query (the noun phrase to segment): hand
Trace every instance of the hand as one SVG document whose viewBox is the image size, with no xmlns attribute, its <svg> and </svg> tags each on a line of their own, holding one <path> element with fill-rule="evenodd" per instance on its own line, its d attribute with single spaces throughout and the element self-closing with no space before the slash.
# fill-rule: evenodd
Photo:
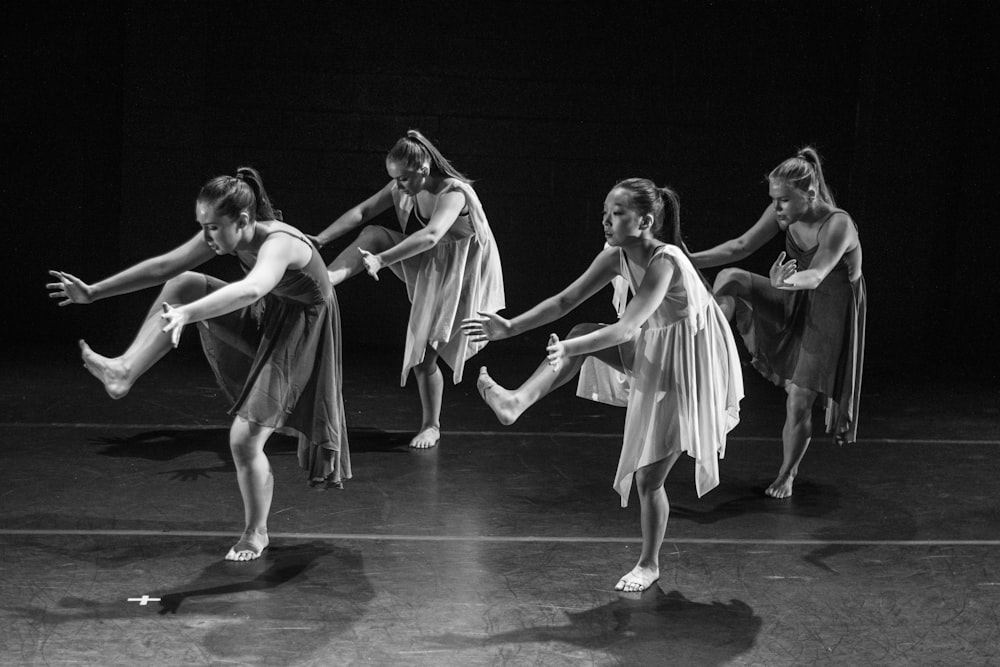
<svg viewBox="0 0 1000 667">
<path fill-rule="evenodd" d="M 553 372 L 558 372 L 561 366 L 563 361 L 567 356 L 563 342 L 559 341 L 558 337 L 554 333 L 549 336 L 547 348 L 547 360 Z"/>
<path fill-rule="evenodd" d="M 359 248 L 365 268 L 370 276 L 372 276 L 375 280 L 379 280 L 377 273 L 385 266 L 377 256 L 361 248 Z"/>
<path fill-rule="evenodd" d="M 493 341 L 511 337 L 513 333 L 510 321 L 494 313 L 476 311 L 480 318 L 467 318 L 463 320 L 461 326 L 462 332 L 474 342 Z"/>
<path fill-rule="evenodd" d="M 165 302 L 162 304 L 163 312 L 160 317 L 168 323 L 163 327 L 162 332 L 171 334 L 171 341 L 174 348 L 178 347 L 182 331 L 184 326 L 189 323 L 190 318 L 187 312 L 181 308 L 174 308 Z"/>
<path fill-rule="evenodd" d="M 789 287 L 788 278 L 797 272 L 796 259 L 785 261 L 786 257 L 786 253 L 782 251 L 770 269 L 770 278 L 772 286 L 776 288 L 782 288 Z"/>
<path fill-rule="evenodd" d="M 63 307 L 72 304 L 88 304 L 93 302 L 92 293 L 92 287 L 71 274 L 58 271 L 50 270 L 48 273 L 60 281 L 46 284 L 46 288 L 50 290 L 49 297 L 53 299 L 64 299 L 57 304 Z"/>
</svg>

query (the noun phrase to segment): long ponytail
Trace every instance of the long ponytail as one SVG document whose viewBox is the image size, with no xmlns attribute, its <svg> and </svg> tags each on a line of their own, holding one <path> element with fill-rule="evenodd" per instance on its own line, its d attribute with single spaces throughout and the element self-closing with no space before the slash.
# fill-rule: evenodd
<svg viewBox="0 0 1000 667">
<path fill-rule="evenodd" d="M 815 190 L 819 200 L 831 206 L 836 206 L 832 193 L 825 180 L 820 157 L 817 151 L 813 147 L 807 146 L 800 149 L 796 155 L 785 160 L 772 170 L 767 180 L 784 182 L 799 190 L 806 191 L 811 187 Z"/>
<path fill-rule="evenodd" d="M 405 136 L 399 139 L 390 150 L 386 159 L 401 163 L 409 169 L 416 170 L 427 167 L 431 173 L 441 176 L 446 176 L 455 178 L 466 183 L 473 183 L 471 179 L 457 170 L 425 136 L 419 130 L 409 129 Z"/>
<path fill-rule="evenodd" d="M 263 184 L 261 176 L 257 170 L 248 166 L 238 167 L 235 176 L 216 176 L 201 187 L 197 200 L 213 204 L 219 214 L 236 219 L 243 211 L 247 211 L 252 222 L 259 220 L 282 219 L 281 211 L 274 208 Z"/>
</svg>

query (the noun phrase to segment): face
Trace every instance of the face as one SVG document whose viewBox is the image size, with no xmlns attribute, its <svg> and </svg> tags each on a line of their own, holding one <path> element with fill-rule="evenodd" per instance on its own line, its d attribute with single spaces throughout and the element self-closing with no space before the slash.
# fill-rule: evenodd
<svg viewBox="0 0 1000 667">
<path fill-rule="evenodd" d="M 392 160 L 386 160 L 386 168 L 389 175 L 396 183 L 399 190 L 405 194 L 412 195 L 416 194 L 424 189 L 429 171 L 429 167 L 422 167 L 416 170 L 409 168 L 402 163 Z"/>
<path fill-rule="evenodd" d="M 784 230 L 789 225 L 801 219 L 811 208 L 811 190 L 807 192 L 796 188 L 784 181 L 771 181 L 769 185 L 769 193 L 774 205 L 779 226 Z"/>
<path fill-rule="evenodd" d="M 629 193 L 622 189 L 613 189 L 608 195 L 604 204 L 602 222 L 605 238 L 608 244 L 614 246 L 620 246 L 642 237 L 644 229 L 648 230 L 652 215 L 642 216 L 632 207 L 631 199 Z"/>
<path fill-rule="evenodd" d="M 241 213 L 239 217 L 235 219 L 229 216 L 219 215 L 213 203 L 198 201 L 196 205 L 196 219 L 202 228 L 204 241 L 217 255 L 230 254 L 234 252 L 242 239 L 242 231 L 250 221 L 246 212 Z"/>
</svg>

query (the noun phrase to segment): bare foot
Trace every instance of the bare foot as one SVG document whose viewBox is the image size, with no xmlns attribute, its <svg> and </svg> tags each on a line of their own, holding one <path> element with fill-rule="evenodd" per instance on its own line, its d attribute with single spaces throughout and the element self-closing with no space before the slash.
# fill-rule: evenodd
<svg viewBox="0 0 1000 667">
<path fill-rule="evenodd" d="M 411 441 L 409 445 L 411 448 L 422 449 L 430 448 L 437 445 L 440 437 L 440 432 L 438 427 L 430 426 L 422 429 Z"/>
<path fill-rule="evenodd" d="M 643 568 L 637 565 L 628 573 L 623 576 L 615 586 L 615 591 L 632 592 L 640 592 L 649 588 L 653 583 L 659 579 L 659 572 L 658 567 L 648 568 Z"/>
<path fill-rule="evenodd" d="M 102 382 L 106 391 L 111 398 L 116 400 L 125 396 L 130 390 L 132 383 L 128 376 L 124 363 L 116 359 L 110 359 L 96 353 L 81 339 L 79 344 L 84 365 L 91 374 Z"/>
<path fill-rule="evenodd" d="M 240 539 L 229 551 L 225 556 L 225 560 L 230 561 L 250 561 L 259 558 L 264 549 L 266 549 L 269 543 L 267 534 L 248 530 L 243 533 Z"/>
<path fill-rule="evenodd" d="M 765 493 L 771 497 L 781 499 L 790 497 L 792 494 L 794 475 L 786 473 L 784 474 L 779 474 L 775 481 L 765 490 Z"/>
<path fill-rule="evenodd" d="M 477 388 L 482 398 L 494 412 L 502 425 L 510 425 L 514 423 L 523 411 L 513 393 L 496 383 L 488 373 L 485 366 L 480 369 L 477 381 Z"/>
</svg>

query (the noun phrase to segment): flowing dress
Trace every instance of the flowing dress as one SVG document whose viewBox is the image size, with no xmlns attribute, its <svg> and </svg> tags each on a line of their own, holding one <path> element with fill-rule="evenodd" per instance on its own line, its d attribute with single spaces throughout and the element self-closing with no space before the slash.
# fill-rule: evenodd
<svg viewBox="0 0 1000 667">
<path fill-rule="evenodd" d="M 203 348 L 220 386 L 232 403 L 229 413 L 249 422 L 299 436 L 298 457 L 300 465 L 309 472 L 310 480 L 328 476 L 329 482 L 338 483 L 352 476 L 342 389 L 341 329 L 337 300 L 322 257 L 310 243 L 312 254 L 308 264 L 301 269 L 288 269 L 272 291 L 248 307 L 198 323 Z M 270 234 L 288 234 L 309 244 L 300 231 L 289 227 L 270 230 Z M 320 448 L 334 452 L 331 470 L 325 470 Z M 226 283 L 206 275 L 210 292 Z M 247 272 L 252 268 L 241 261 L 242 269 Z"/>
<path fill-rule="evenodd" d="M 774 288 L 767 277 L 751 274 L 751 288 L 746 298 L 738 300 L 735 322 L 751 356 L 753 365 L 762 375 L 777 385 L 784 386 L 790 383 L 816 392 L 826 399 L 826 431 L 842 442 L 855 442 L 857 432 L 864 352 L 867 301 L 865 284 L 861 269 L 860 245 L 843 256 L 836 266 L 815 289 L 792 291 Z M 791 234 L 786 231 L 786 255 L 796 261 L 798 270 L 807 270 L 818 248 L 802 249 Z M 817 237 L 833 215 L 844 211 L 835 208 L 819 226 Z"/>
<path fill-rule="evenodd" d="M 453 371 L 453 382 L 457 385 L 462 379 L 465 361 L 483 348 L 487 342 L 475 342 L 460 332 L 462 319 L 477 316 L 478 311 L 497 312 L 505 307 L 504 285 L 498 249 L 480 200 L 470 185 L 456 179 L 448 179 L 435 200 L 445 193 L 457 191 L 465 195 L 466 205 L 450 229 L 432 249 L 388 266 L 405 283 L 411 304 L 400 384 L 404 386 L 411 369 L 423 361 L 427 346 L 433 348 Z M 426 219 L 421 217 L 414 197 L 402 192 L 395 185 L 392 190 L 393 203 L 404 235 L 411 224 L 426 225 L 433 213 Z M 403 236 L 392 233 L 397 243 Z"/>
<path fill-rule="evenodd" d="M 665 297 L 651 317 L 643 323 L 632 342 L 619 346 L 624 374 L 592 356 L 587 358 L 582 366 L 577 389 L 577 396 L 626 408 L 623 444 L 613 488 L 621 495 L 621 507 L 627 506 L 635 471 L 681 450 L 695 459 L 695 485 L 699 497 L 719 485 L 718 459 L 724 458 L 727 434 L 739 423 L 739 403 L 743 397 L 743 380 L 738 354 L 731 329 L 721 310 L 684 253 L 677 247 L 666 243 L 655 251 L 648 262 L 672 262 L 673 270 Z M 614 303 L 621 318 L 630 290 L 634 295 L 648 268 L 632 264 L 620 248 L 620 275 L 615 281 Z"/>
</svg>

